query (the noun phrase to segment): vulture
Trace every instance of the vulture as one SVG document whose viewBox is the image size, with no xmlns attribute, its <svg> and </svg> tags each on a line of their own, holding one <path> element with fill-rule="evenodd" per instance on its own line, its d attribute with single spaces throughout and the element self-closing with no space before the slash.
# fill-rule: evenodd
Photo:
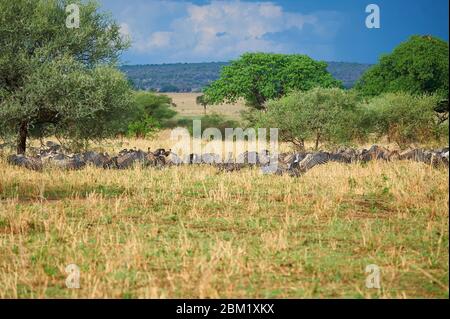
<svg viewBox="0 0 450 319">
<path fill-rule="evenodd" d="M 89 151 L 82 154 L 83 160 L 87 163 L 85 164 L 90 164 L 96 167 L 99 167 L 106 168 L 111 159 L 110 158 L 107 153 L 98 153 L 93 151 Z"/>
<path fill-rule="evenodd" d="M 271 155 L 266 149 L 260 152 L 248 151 L 238 155 L 236 160 L 232 153 L 228 153 L 228 159 L 223 162 L 220 155 L 213 153 L 199 154 L 189 154 L 184 160 L 170 150 L 160 148 L 152 152 L 149 148 L 147 152 L 135 149 L 122 149 L 117 156 L 110 157 L 107 153 L 101 153 L 90 151 L 78 154 L 66 155 L 62 147 L 54 142 L 48 142 L 40 149 L 35 149 L 37 156 L 11 155 L 7 157 L 7 163 L 37 171 L 41 170 L 47 165 L 63 169 L 72 170 L 81 169 L 87 165 L 108 169 L 128 169 L 138 164 L 147 167 L 160 167 L 185 164 L 203 164 L 216 166 L 221 171 L 238 171 L 245 167 L 260 167 L 262 174 L 275 174 L 280 175 L 287 174 L 291 176 L 300 176 L 316 166 L 330 162 L 348 163 L 378 160 L 390 161 L 395 160 L 407 160 L 425 163 L 437 167 L 449 167 L 449 147 L 434 150 L 412 149 L 401 152 L 391 151 L 386 148 L 376 145 L 369 148 L 360 150 L 343 147 L 334 152 L 298 153 L 291 154 L 287 153 Z M 2 144 L 0 149 L 6 145 Z"/>
<path fill-rule="evenodd" d="M 201 162 L 202 164 L 213 165 L 220 164 L 222 163 L 222 159 L 218 154 L 212 153 L 206 153 L 201 155 Z"/>
<path fill-rule="evenodd" d="M 17 166 L 26 168 L 32 170 L 39 171 L 43 169 L 43 164 L 40 158 L 30 158 L 25 156 L 21 154 L 17 155 L 12 155 L 8 156 L 7 161 L 9 164 Z"/>
</svg>

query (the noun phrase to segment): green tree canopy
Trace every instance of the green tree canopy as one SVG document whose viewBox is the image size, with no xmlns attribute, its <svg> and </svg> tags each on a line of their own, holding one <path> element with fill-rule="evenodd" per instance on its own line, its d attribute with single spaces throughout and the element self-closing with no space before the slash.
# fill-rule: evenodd
<svg viewBox="0 0 450 319">
<path fill-rule="evenodd" d="M 246 53 L 237 60 L 231 62 L 230 66 L 224 66 L 221 72 L 220 78 L 205 89 L 205 97 L 208 104 L 217 104 L 225 102 L 234 103 L 240 98 L 244 98 L 248 105 L 258 109 L 264 109 L 266 100 L 279 98 L 294 90 L 305 91 L 317 86 L 324 87 L 338 87 L 342 84 L 333 78 L 326 69 L 328 64 L 321 62 L 317 62 L 305 55 L 293 55 L 258 53 Z"/>
<path fill-rule="evenodd" d="M 272 100 L 267 103 L 267 112 L 259 112 L 257 122 L 260 127 L 277 127 L 280 131 L 280 138 L 284 141 L 293 143 L 298 149 L 305 149 L 305 141 L 314 139 L 316 150 L 322 142 L 335 143 L 347 142 L 361 134 L 358 126 L 360 113 L 358 108 L 357 97 L 354 93 L 337 88 L 315 88 L 305 92 L 294 92 L 278 100 Z"/>
<path fill-rule="evenodd" d="M 147 137 L 152 135 L 158 131 L 162 127 L 166 127 L 170 119 L 171 119 L 178 113 L 169 107 L 172 105 L 172 100 L 169 96 L 146 91 L 135 91 L 133 95 L 133 108 L 127 113 L 128 117 L 128 121 L 125 121 L 126 127 L 123 127 L 129 136 L 140 137 Z"/>
<path fill-rule="evenodd" d="M 411 37 L 408 41 L 402 43 L 390 54 L 381 57 L 379 63 L 368 70 L 363 76 L 357 84 L 355 88 L 367 96 L 374 96 L 388 92 L 407 92 L 412 94 L 437 93 L 443 97 L 448 97 L 449 83 L 449 48 L 448 43 L 432 36 L 416 36 Z"/>
<path fill-rule="evenodd" d="M 367 120 L 371 123 L 371 130 L 378 135 L 378 137 L 386 136 L 389 142 L 396 142 L 399 146 L 404 147 L 411 143 L 428 143 L 431 141 L 436 141 L 440 142 L 444 141 L 448 143 L 448 120 L 440 122 L 434 109 L 436 104 L 439 102 L 439 97 L 435 94 L 418 96 L 403 92 L 396 93 L 385 93 L 379 96 L 372 98 L 365 106 Z"/>
<path fill-rule="evenodd" d="M 116 70 L 115 65 L 121 51 L 128 47 L 128 41 L 121 37 L 118 24 L 107 15 L 98 11 L 98 5 L 94 2 L 62 0 L 17 0 L 0 2 L 0 134 L 17 134 L 17 153 L 25 153 L 27 136 L 35 133 L 41 135 L 58 134 L 64 137 L 77 139 L 105 137 L 114 132 L 112 122 L 118 122 L 129 106 L 130 92 L 126 78 Z M 71 29 L 66 27 L 66 7 L 71 3 L 77 3 L 80 9 L 80 27 Z"/>
<path fill-rule="evenodd" d="M 162 124 L 166 124 L 164 122 L 174 117 L 178 113 L 169 107 L 172 105 L 172 100 L 169 96 L 161 94 L 157 94 L 152 92 L 139 91 L 134 94 L 134 107 L 145 116 L 150 116 L 154 118 Z"/>
<path fill-rule="evenodd" d="M 206 111 L 208 103 L 204 95 L 200 95 L 196 97 L 196 103 L 197 105 L 201 105 L 204 109 L 205 114 L 206 112 Z"/>
</svg>

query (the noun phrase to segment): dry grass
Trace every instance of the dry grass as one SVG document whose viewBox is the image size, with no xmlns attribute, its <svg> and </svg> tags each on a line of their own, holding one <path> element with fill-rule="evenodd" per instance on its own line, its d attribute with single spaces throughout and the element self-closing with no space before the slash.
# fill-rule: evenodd
<svg viewBox="0 0 450 319">
<path fill-rule="evenodd" d="M 448 170 L 435 170 L 423 164 L 408 162 L 385 163 L 377 162 L 363 166 L 331 163 L 314 169 L 300 178 L 260 175 L 257 170 L 246 170 L 236 173 L 219 173 L 212 167 L 180 167 L 161 170 L 136 168 L 128 171 L 107 171 L 91 168 L 76 172 L 46 171 L 39 173 L 12 167 L 0 160 L 0 298 L 46 298 L 63 297 L 110 298 L 247 297 L 306 298 L 310 297 L 381 298 L 448 298 L 448 216 Z M 365 288 L 365 266 L 376 263 L 381 269 L 382 290 Z M 81 268 L 81 289 L 68 289 L 65 285 L 65 267 L 73 262 Z"/>
<path fill-rule="evenodd" d="M 164 93 L 164 95 L 171 97 L 173 102 L 177 105 L 174 110 L 178 112 L 180 116 L 189 117 L 196 117 L 205 115 L 204 108 L 200 105 L 196 105 L 196 98 L 202 93 Z M 223 115 L 225 117 L 236 120 L 239 120 L 241 111 L 245 110 L 244 102 L 239 102 L 235 104 L 223 104 L 211 106 L 207 106 L 206 114 L 211 114 L 215 113 Z"/>
<path fill-rule="evenodd" d="M 175 151 L 174 147 L 175 147 L 178 141 L 176 135 L 172 141 L 171 136 L 171 130 L 166 129 L 158 132 L 153 139 L 144 139 L 140 138 L 136 139 L 127 137 L 119 139 L 105 140 L 101 144 L 92 144 L 88 147 L 90 149 L 102 152 L 107 152 L 111 155 L 116 154 L 125 148 L 130 149 L 134 148 L 146 151 L 150 149 L 154 151 L 159 148 L 171 149 Z M 266 149 L 270 149 L 269 142 L 264 145 L 254 145 L 245 141 L 236 142 L 231 141 L 213 140 L 209 141 L 201 140 L 199 143 L 206 152 L 212 152 L 224 154 L 225 159 L 228 154 L 227 150 L 232 149 L 235 153 L 239 154 L 248 149 L 249 151 Z M 279 142 L 279 152 L 293 152 L 294 150 L 290 143 Z M 41 143 L 37 140 L 32 140 L 29 145 L 39 148 Z M 308 149 L 313 150 L 313 143 L 306 143 Z M 62 142 L 54 138 L 50 140 L 56 143 L 60 143 Z M 177 151 L 177 155 L 186 155 L 178 150 Z M 191 147 L 193 147 L 192 140 L 190 137 Z M 240 148 L 236 146 L 240 144 Z"/>
</svg>

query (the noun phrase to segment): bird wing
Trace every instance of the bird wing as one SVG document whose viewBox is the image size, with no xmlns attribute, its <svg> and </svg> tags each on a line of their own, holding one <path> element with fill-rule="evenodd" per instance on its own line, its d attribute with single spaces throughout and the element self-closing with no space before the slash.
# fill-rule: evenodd
<svg viewBox="0 0 450 319">
<path fill-rule="evenodd" d="M 317 165 L 321 165 L 327 163 L 329 160 L 329 155 L 325 153 L 318 153 L 314 154 L 309 154 L 299 163 L 299 167 L 302 172 L 305 172 L 311 169 L 315 166 Z"/>
</svg>

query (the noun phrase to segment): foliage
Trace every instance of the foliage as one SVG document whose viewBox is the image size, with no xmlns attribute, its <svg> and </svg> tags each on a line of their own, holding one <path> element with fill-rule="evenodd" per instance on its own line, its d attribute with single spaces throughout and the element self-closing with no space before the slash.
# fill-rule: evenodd
<svg viewBox="0 0 450 319">
<path fill-rule="evenodd" d="M 197 105 L 201 105 L 204 109 L 204 112 L 206 112 L 206 107 L 207 109 L 208 102 L 205 97 L 204 95 L 200 95 L 196 97 L 196 103 Z"/>
<path fill-rule="evenodd" d="M 95 2 L 76 1 L 80 9 L 81 28 L 75 29 L 68 29 L 65 23 L 67 15 L 65 11 L 66 6 L 75 1 L 63 0 L 17 0 L 17 1 L 0 1 L 0 126 L 4 135 L 18 133 L 18 142 L 17 151 L 21 153 L 25 152 L 27 138 L 31 132 L 41 136 L 55 134 L 68 138 L 80 139 L 103 138 L 114 133 L 114 126 L 111 121 L 118 122 L 129 106 L 129 88 L 126 78 L 119 72 L 114 69 L 118 56 L 129 44 L 120 36 L 118 24 L 111 20 L 109 16 L 97 11 L 98 6 Z"/>
<path fill-rule="evenodd" d="M 449 113 L 449 102 L 448 98 L 446 99 L 444 99 L 440 100 L 434 108 L 434 110 L 438 119 L 438 124 L 442 124 L 446 122 L 447 122 L 448 125 Z"/>
<path fill-rule="evenodd" d="M 377 138 L 387 137 L 388 142 L 394 142 L 403 148 L 412 143 L 429 144 L 430 142 L 447 143 L 449 138 L 448 125 L 448 118 L 442 122 L 442 115 L 435 112 L 434 108 L 439 100 L 438 94 L 419 96 L 403 93 L 387 93 L 371 99 L 367 102 L 362 100 L 353 92 L 334 88 L 330 89 L 316 88 L 306 92 L 295 92 L 278 100 L 272 100 L 267 102 L 267 112 L 252 112 L 249 117 L 260 127 L 275 127 L 280 129 L 280 140 L 291 142 L 299 149 L 304 149 L 306 141 L 314 140 L 316 148 L 322 143 L 334 145 L 363 142 L 370 136 Z"/>
<path fill-rule="evenodd" d="M 432 36 L 412 36 L 409 40 L 401 44 L 390 54 L 381 57 L 379 63 L 368 70 L 363 76 L 355 88 L 367 96 L 374 96 L 386 92 L 397 92 L 401 91 L 408 92 L 412 94 L 437 93 L 444 97 L 448 97 L 449 83 L 449 63 L 448 59 L 449 53 L 449 48 L 448 43 Z"/>
<path fill-rule="evenodd" d="M 272 100 L 267 103 L 267 111 L 259 114 L 258 119 L 258 125 L 264 127 L 270 127 L 279 128 L 280 132 L 280 138 L 284 141 L 291 142 L 300 149 L 305 149 L 305 140 L 314 139 L 316 148 L 323 142 L 334 143 L 344 143 L 362 135 L 359 125 L 361 116 L 361 110 L 357 108 L 357 98 L 355 94 L 336 88 L 315 88 L 305 92 L 294 92 L 278 100 Z"/>
<path fill-rule="evenodd" d="M 379 136 L 386 135 L 389 141 L 395 142 L 403 147 L 415 142 L 420 143 L 426 143 L 430 141 L 437 140 L 448 139 L 448 130 L 444 129 L 448 126 L 448 120 L 444 123 L 439 123 L 436 112 L 434 110 L 435 106 L 440 98 L 436 95 L 416 96 L 406 93 L 387 93 L 371 99 L 367 106 L 367 110 L 366 117 L 371 124 L 374 132 Z"/>
<path fill-rule="evenodd" d="M 204 92 L 207 100 L 211 104 L 216 104 L 224 102 L 234 103 L 240 98 L 244 98 L 248 105 L 258 109 L 264 109 L 266 100 L 279 98 L 293 90 L 305 91 L 317 86 L 326 87 L 337 87 L 341 84 L 329 74 L 326 69 L 327 65 L 323 62 L 317 62 L 305 55 L 291 55 L 259 53 L 246 53 L 239 59 L 234 61 L 228 66 L 223 67 L 221 74 L 219 79 L 211 84 Z"/>
<path fill-rule="evenodd" d="M 128 125 L 128 134 L 130 137 L 141 138 L 150 137 L 154 135 L 160 128 L 161 126 L 159 122 L 154 118 L 150 116 L 146 116 L 148 117 L 133 122 Z"/>
<path fill-rule="evenodd" d="M 202 134 L 205 129 L 210 128 L 217 128 L 221 133 L 223 138 L 225 136 L 225 128 L 235 128 L 241 126 L 237 121 L 225 118 L 222 115 L 215 113 L 212 114 L 203 116 L 198 119 L 201 120 L 201 129 Z M 182 118 L 172 123 L 172 127 L 183 127 L 187 128 L 190 134 L 193 135 L 193 118 Z"/>
<path fill-rule="evenodd" d="M 137 91 L 133 95 L 133 106 L 128 114 L 128 120 L 123 123 L 127 124 L 124 128 L 124 133 L 129 136 L 138 137 L 150 137 L 162 127 L 167 127 L 169 120 L 173 118 L 177 113 L 170 108 L 172 101 L 168 96 L 157 94 L 153 92 Z"/>
<path fill-rule="evenodd" d="M 165 95 L 158 94 L 151 92 L 139 91 L 135 93 L 134 100 L 134 107 L 140 114 L 144 114 L 139 118 L 145 118 L 151 116 L 163 126 L 165 125 L 166 121 L 174 117 L 178 113 L 170 108 L 172 102 L 171 98 Z"/>
<path fill-rule="evenodd" d="M 221 68 L 230 64 L 223 62 L 209 62 L 207 63 L 182 63 L 151 65 L 126 65 L 121 67 L 121 70 L 126 73 L 136 89 L 172 92 L 199 92 L 208 85 L 219 78 Z M 327 62 L 328 66 L 327 69 L 333 77 L 341 81 L 346 88 L 351 88 L 362 75 L 371 65 L 367 64 L 340 62 Z M 169 84 L 174 86 L 171 88 L 166 86 Z"/>
</svg>

